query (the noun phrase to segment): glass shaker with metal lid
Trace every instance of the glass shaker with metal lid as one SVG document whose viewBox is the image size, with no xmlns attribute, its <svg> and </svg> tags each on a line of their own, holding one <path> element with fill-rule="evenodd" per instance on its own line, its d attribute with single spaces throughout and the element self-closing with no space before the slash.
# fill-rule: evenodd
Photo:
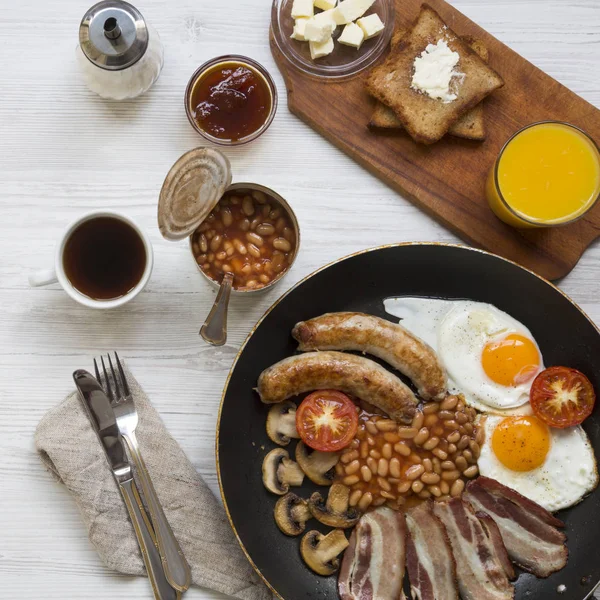
<svg viewBox="0 0 600 600">
<path fill-rule="evenodd" d="M 107 99 L 120 100 L 134 98 L 146 92 L 159 77 L 163 64 L 163 48 L 157 31 L 147 23 L 140 12 L 132 5 L 122 0 L 105 0 L 91 7 L 82 19 L 79 30 L 79 44 L 76 49 L 77 59 L 86 83 L 90 90 Z"/>
</svg>

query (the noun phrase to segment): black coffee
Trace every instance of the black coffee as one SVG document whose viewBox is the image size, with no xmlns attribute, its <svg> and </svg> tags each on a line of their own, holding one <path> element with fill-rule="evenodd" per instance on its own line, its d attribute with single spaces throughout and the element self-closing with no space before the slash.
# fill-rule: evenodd
<svg viewBox="0 0 600 600">
<path fill-rule="evenodd" d="M 107 300 L 116 299 L 129 293 L 140 281 L 145 270 L 147 258 L 144 244 L 138 233 L 128 224 L 118 219 L 110 217 L 98 217 L 85 222 L 78 226 L 67 240 L 63 254 L 63 264 L 66 276 L 78 291 L 94 300 Z"/>
</svg>

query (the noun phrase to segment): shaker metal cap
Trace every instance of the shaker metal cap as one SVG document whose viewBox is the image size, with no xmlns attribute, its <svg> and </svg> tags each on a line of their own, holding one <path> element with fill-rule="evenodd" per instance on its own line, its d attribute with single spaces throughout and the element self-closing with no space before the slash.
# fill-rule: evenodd
<svg viewBox="0 0 600 600">
<path fill-rule="evenodd" d="M 94 64 L 103 69 L 115 71 L 125 69 L 136 63 L 144 54 L 148 46 L 149 35 L 146 23 L 141 13 L 132 5 L 122 0 L 104 0 L 91 7 L 82 19 L 79 30 L 80 45 L 86 57 Z"/>
</svg>

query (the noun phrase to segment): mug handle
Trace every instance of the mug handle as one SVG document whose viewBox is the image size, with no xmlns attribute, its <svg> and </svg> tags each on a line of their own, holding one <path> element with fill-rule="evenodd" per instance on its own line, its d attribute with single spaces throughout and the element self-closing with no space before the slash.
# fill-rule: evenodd
<svg viewBox="0 0 600 600">
<path fill-rule="evenodd" d="M 59 282 L 58 281 L 55 270 L 53 269 L 48 269 L 44 270 L 41 270 L 30 274 L 28 278 L 30 287 L 38 287 L 47 285 Z"/>
</svg>

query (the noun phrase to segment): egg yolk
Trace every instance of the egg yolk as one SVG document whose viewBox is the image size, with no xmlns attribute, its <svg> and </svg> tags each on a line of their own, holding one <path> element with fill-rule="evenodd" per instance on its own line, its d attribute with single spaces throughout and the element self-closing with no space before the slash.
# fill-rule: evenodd
<svg viewBox="0 0 600 600">
<path fill-rule="evenodd" d="M 526 382 L 536 374 L 540 365 L 540 358 L 538 350 L 534 342 L 528 338 L 518 334 L 511 334 L 502 339 L 488 342 L 483 349 L 481 361 L 485 374 L 493 381 L 504 386 L 513 386 Z"/>
<path fill-rule="evenodd" d="M 491 443 L 494 454 L 503 465 L 513 471 L 523 472 L 532 470 L 543 464 L 550 448 L 550 434 L 547 426 L 535 416 L 516 416 L 503 419 L 496 427 L 492 435 Z"/>
</svg>

